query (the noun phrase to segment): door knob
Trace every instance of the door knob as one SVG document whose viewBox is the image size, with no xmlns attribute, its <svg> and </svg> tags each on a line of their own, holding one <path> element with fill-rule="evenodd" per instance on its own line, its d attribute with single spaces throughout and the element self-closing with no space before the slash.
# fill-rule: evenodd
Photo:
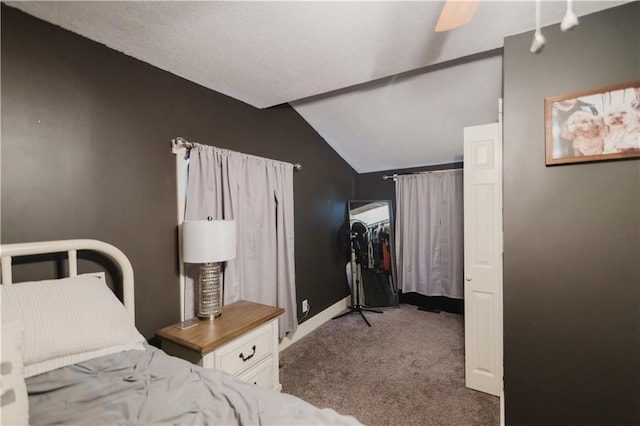
<svg viewBox="0 0 640 426">
<path fill-rule="evenodd" d="M 471 281 L 472 279 L 471 275 L 466 275 L 465 277 L 466 281 Z"/>
</svg>

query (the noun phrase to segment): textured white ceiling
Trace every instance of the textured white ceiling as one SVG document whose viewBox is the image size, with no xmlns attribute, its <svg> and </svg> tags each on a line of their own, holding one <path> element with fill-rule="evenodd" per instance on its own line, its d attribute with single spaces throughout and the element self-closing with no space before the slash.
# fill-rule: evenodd
<svg viewBox="0 0 640 426">
<path fill-rule="evenodd" d="M 462 127 L 494 120 L 501 83 L 499 58 L 484 59 L 430 72 L 412 73 L 393 82 L 384 78 L 502 47 L 504 36 L 534 29 L 534 1 L 483 1 L 470 24 L 446 33 L 435 33 L 433 29 L 443 1 L 313 2 L 302 1 L 206 2 L 89 1 L 81 2 L 8 2 L 12 6 L 204 86 L 260 108 L 288 102 L 359 172 L 380 170 L 460 160 Z M 566 6 L 565 1 L 544 1 L 542 5 L 542 24 L 560 22 Z M 580 15 L 621 4 L 626 1 L 576 1 L 573 8 Z M 363 87 L 356 85 L 381 80 Z"/>
<path fill-rule="evenodd" d="M 502 74 L 502 57 L 499 55 L 426 73 L 419 73 L 398 77 L 392 77 L 327 96 L 320 96 L 311 100 L 291 103 L 294 107 L 355 170 L 361 173 L 461 161 L 463 149 L 462 129 L 466 126 L 490 123 L 498 121 L 498 100 L 501 96 Z"/>
</svg>

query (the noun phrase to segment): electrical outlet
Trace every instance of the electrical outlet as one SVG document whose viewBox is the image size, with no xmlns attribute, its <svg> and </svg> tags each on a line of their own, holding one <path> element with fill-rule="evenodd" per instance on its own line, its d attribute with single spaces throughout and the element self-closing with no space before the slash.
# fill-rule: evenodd
<svg viewBox="0 0 640 426">
<path fill-rule="evenodd" d="M 302 301 L 302 312 L 305 313 L 309 311 L 309 307 L 308 300 L 306 299 Z"/>
</svg>

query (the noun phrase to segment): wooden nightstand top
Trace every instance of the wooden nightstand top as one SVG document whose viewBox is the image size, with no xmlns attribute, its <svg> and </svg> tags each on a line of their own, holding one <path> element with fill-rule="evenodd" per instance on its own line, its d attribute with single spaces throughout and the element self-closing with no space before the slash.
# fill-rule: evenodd
<svg viewBox="0 0 640 426">
<path fill-rule="evenodd" d="M 160 339 L 164 339 L 198 352 L 203 355 L 212 351 L 223 344 L 285 313 L 283 309 L 247 301 L 239 301 L 223 307 L 222 316 L 213 320 L 198 320 L 198 325 L 183 330 L 171 325 L 158 330 L 156 334 Z"/>
</svg>

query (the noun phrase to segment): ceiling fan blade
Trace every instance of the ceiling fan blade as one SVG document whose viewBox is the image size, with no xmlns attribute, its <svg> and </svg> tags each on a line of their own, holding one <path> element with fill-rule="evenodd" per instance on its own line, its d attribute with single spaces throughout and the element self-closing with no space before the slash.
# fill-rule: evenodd
<svg viewBox="0 0 640 426">
<path fill-rule="evenodd" d="M 448 31 L 468 23 L 472 18 L 479 4 L 479 0 L 447 0 L 444 5 L 437 23 L 435 29 L 436 32 L 441 32 Z"/>
</svg>

